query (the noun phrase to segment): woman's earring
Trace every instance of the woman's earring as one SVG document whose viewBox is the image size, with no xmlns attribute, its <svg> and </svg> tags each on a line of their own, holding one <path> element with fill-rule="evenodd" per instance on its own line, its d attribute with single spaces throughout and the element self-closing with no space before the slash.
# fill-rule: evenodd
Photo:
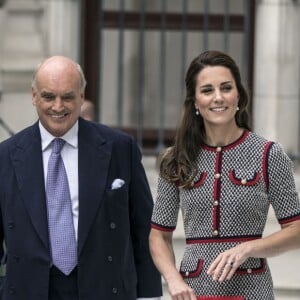
<svg viewBox="0 0 300 300">
<path fill-rule="evenodd" d="M 200 114 L 198 109 L 196 109 L 195 114 L 198 116 Z"/>
<path fill-rule="evenodd" d="M 239 106 L 238 107 L 237 105 L 236 110 L 239 111 Z"/>
</svg>

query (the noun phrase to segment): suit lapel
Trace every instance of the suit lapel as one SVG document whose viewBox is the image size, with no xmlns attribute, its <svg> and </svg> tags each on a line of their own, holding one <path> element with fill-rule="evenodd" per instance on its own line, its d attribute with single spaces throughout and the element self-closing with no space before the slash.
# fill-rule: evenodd
<svg viewBox="0 0 300 300">
<path fill-rule="evenodd" d="M 32 223 L 36 231 L 46 248 L 49 248 L 48 238 L 47 215 L 45 193 L 43 166 L 40 135 L 38 124 L 37 122 L 36 124 L 29 128 L 17 143 L 11 152 L 12 161 L 21 195 L 21 197 L 27 210 Z"/>
<path fill-rule="evenodd" d="M 78 151 L 79 163 L 78 167 L 79 173 L 79 213 L 78 236 L 78 256 L 80 254 L 94 219 L 100 207 L 103 194 L 105 187 L 106 181 L 111 155 L 111 143 L 107 142 L 101 137 L 96 129 L 80 119 L 79 126 Z"/>
<path fill-rule="evenodd" d="M 111 156 L 112 144 L 105 141 L 93 127 L 81 120 L 79 123 L 78 150 L 78 154 L 79 160 L 78 164 L 79 176 L 79 213 L 78 236 L 78 253 L 79 255 L 84 244 L 93 221 L 101 205 L 102 198 L 105 188 L 106 180 Z M 11 151 L 12 161 L 21 195 L 25 206 L 32 223 L 38 235 L 42 241 L 45 247 L 49 248 L 46 201 L 43 165 L 40 134 L 37 122 L 36 124 L 27 130 Z"/>
</svg>

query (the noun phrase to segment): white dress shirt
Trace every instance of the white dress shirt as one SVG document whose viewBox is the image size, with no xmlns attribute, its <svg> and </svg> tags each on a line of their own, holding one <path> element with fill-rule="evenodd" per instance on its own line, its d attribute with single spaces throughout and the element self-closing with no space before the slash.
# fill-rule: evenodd
<svg viewBox="0 0 300 300">
<path fill-rule="evenodd" d="M 79 207 L 79 198 L 78 167 L 78 122 L 76 122 L 72 128 L 64 135 L 60 138 L 66 141 L 64 146 L 61 151 L 61 154 L 65 167 L 69 183 L 71 200 L 72 204 L 73 224 L 74 224 L 76 240 L 78 239 L 78 229 Z M 42 151 L 43 155 L 44 177 L 46 182 L 48 167 L 48 161 L 52 151 L 51 147 L 51 143 L 55 137 L 48 132 L 39 121 L 39 127 L 41 135 Z M 160 297 L 156 297 L 154 298 L 137 298 L 137 300 L 160 300 Z"/>
</svg>

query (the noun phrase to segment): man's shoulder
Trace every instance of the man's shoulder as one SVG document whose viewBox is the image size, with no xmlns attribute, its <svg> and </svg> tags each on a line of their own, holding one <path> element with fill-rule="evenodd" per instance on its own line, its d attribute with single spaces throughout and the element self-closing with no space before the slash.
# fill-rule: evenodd
<svg viewBox="0 0 300 300">
<path fill-rule="evenodd" d="M 29 138 L 34 136 L 35 129 L 37 129 L 37 125 L 35 124 L 25 128 L 8 138 L 0 142 L 0 147 L 6 147 L 10 145 L 14 145 L 19 143 L 24 140 L 24 141 L 28 141 Z"/>
<path fill-rule="evenodd" d="M 133 141 L 133 137 L 130 135 L 124 132 L 119 129 L 108 126 L 101 123 L 86 121 L 86 126 L 90 127 L 90 130 L 93 130 L 104 139 L 107 141 L 114 141 L 131 143 Z"/>
<path fill-rule="evenodd" d="M 40 137 L 37 133 L 38 133 L 38 126 L 33 125 L 23 129 L 12 136 L 0 142 L 0 156 L 2 161 L 5 162 L 9 154 L 19 149 L 22 151 L 31 147 L 34 143 L 38 143 L 40 141 Z"/>
</svg>

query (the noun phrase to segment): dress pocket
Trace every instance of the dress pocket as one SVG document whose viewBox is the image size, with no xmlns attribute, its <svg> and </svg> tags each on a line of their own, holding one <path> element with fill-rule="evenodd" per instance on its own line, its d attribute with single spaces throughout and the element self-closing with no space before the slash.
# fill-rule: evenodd
<svg viewBox="0 0 300 300">
<path fill-rule="evenodd" d="M 263 258 L 249 258 L 237 269 L 236 274 L 242 275 L 259 274 L 264 272 L 266 268 L 266 260 Z"/>
<path fill-rule="evenodd" d="M 207 177 L 207 173 L 205 171 L 201 173 L 199 177 L 197 175 L 196 179 L 193 183 L 193 188 L 196 188 L 204 184 L 206 177 Z"/>
<path fill-rule="evenodd" d="M 260 173 L 255 171 L 242 174 L 242 172 L 238 172 L 237 170 L 230 170 L 229 173 L 229 178 L 233 184 L 243 186 L 252 186 L 258 183 L 260 178 Z"/>
<path fill-rule="evenodd" d="M 182 262 L 180 268 L 180 273 L 183 278 L 192 278 L 197 277 L 201 274 L 203 266 L 203 259 L 200 259 L 194 263 L 192 262 Z"/>
</svg>

